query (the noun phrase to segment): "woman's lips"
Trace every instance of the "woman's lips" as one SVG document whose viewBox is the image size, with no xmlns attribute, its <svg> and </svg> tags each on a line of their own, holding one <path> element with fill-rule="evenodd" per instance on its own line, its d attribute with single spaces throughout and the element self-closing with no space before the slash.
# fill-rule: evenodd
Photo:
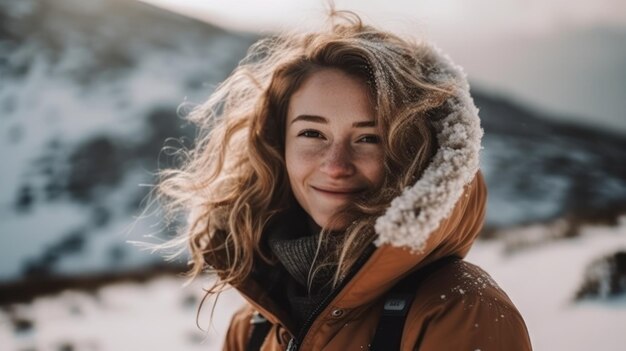
<svg viewBox="0 0 626 351">
<path fill-rule="evenodd" d="M 324 194 L 336 196 L 348 196 L 356 194 L 362 191 L 362 189 L 353 189 L 341 188 L 337 189 L 333 188 L 321 188 L 313 186 L 312 187 L 313 189 Z"/>
</svg>

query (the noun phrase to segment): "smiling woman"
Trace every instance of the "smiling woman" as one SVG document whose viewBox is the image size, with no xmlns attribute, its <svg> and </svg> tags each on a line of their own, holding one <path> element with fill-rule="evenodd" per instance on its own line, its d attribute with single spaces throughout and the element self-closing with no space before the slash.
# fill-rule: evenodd
<svg viewBox="0 0 626 351">
<path fill-rule="evenodd" d="M 219 277 L 208 294 L 218 293 L 229 285 L 237 289 L 249 303 L 234 315 L 224 345 L 225 350 L 337 350 L 375 348 L 387 350 L 530 350 L 530 343 L 524 322 L 510 299 L 483 270 L 463 260 L 482 226 L 487 192 L 478 165 L 482 129 L 463 72 L 429 43 L 413 43 L 363 24 L 357 16 L 346 12 L 332 12 L 337 23 L 320 32 L 286 35 L 264 39 L 251 47 L 246 58 L 205 104 L 194 110 L 190 117 L 202 131 L 184 169 L 164 171 L 159 191 L 172 210 L 187 210 L 190 219 L 179 240 L 170 245 L 188 244 L 193 258 L 192 277 L 208 269 Z M 406 285 L 411 287 L 402 303 L 405 319 L 390 332 L 386 314 L 396 311 L 400 303 L 389 294 Z"/>
</svg>

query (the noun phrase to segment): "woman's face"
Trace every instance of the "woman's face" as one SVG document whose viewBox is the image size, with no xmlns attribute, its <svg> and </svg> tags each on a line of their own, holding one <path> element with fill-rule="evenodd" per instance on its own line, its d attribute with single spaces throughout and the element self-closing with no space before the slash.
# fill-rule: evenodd
<svg viewBox="0 0 626 351">
<path fill-rule="evenodd" d="M 291 188 L 298 202 L 314 221 L 321 227 L 327 226 L 330 217 L 360 193 L 381 185 L 384 176 L 383 155 L 381 143 L 380 127 L 375 124 L 375 111 L 369 99 L 367 87 L 363 81 L 340 70 L 328 68 L 313 73 L 291 97 L 286 122 L 285 157 L 288 176 Z M 345 219 L 332 230 L 340 230 L 349 224 L 350 219 Z"/>
</svg>

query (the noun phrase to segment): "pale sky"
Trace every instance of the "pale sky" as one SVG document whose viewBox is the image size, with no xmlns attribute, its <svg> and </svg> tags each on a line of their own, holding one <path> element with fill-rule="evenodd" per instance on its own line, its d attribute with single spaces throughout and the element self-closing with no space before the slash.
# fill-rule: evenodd
<svg viewBox="0 0 626 351">
<path fill-rule="evenodd" d="M 451 32 L 463 27 L 469 27 L 494 34 L 511 31 L 530 32 L 541 31 L 558 26 L 583 26 L 603 24 L 626 27 L 626 0 L 591 0 L 583 1 L 561 0 L 390 0 L 335 0 L 336 8 L 354 10 L 377 24 L 392 29 L 413 29 L 409 27 L 422 23 L 441 31 L 447 27 Z M 228 1 L 214 0 L 141 0 L 198 18 L 212 21 L 226 27 L 253 31 L 264 30 L 274 30 L 319 23 L 324 17 L 325 0 L 294 0 L 290 1 L 272 0 L 232 0 Z"/>
<path fill-rule="evenodd" d="M 429 39 L 438 45 L 466 70 L 471 81 L 490 91 L 494 91 L 546 112 L 583 123 L 626 132 L 626 0 L 591 0 L 583 1 L 561 0 L 335 0 L 336 8 L 352 10 L 358 13 L 366 22 L 400 34 Z M 326 18 L 326 0 L 294 0 L 290 1 L 270 0 L 139 0 L 231 29 L 261 33 L 280 30 L 307 29 L 319 26 Z"/>
</svg>

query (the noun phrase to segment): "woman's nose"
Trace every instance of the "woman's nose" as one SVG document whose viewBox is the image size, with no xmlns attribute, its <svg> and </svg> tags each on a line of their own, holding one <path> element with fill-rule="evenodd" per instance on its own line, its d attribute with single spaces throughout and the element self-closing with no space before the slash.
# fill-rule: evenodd
<svg viewBox="0 0 626 351">
<path fill-rule="evenodd" d="M 351 152 L 347 146 L 337 144 L 331 145 L 325 154 L 320 170 L 324 173 L 333 178 L 338 178 L 347 177 L 353 175 L 356 170 Z"/>
</svg>

